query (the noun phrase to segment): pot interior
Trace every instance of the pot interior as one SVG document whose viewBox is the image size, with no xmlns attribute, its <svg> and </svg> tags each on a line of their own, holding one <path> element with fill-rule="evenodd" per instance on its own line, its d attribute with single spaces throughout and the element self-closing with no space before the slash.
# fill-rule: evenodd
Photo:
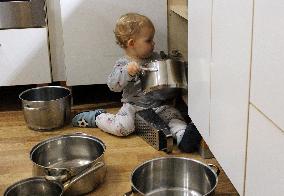
<svg viewBox="0 0 284 196">
<path fill-rule="evenodd" d="M 105 150 L 105 146 L 101 141 L 94 137 L 82 135 L 66 135 L 59 137 L 50 139 L 41 143 L 40 143 L 33 148 L 30 154 L 31 160 L 38 165 L 45 167 L 54 168 L 74 168 L 86 165 L 92 162 L 102 156 Z"/>
<path fill-rule="evenodd" d="M 63 189 L 62 185 L 56 182 L 52 181 L 48 181 L 43 178 L 37 177 L 33 178 L 31 178 L 20 181 L 12 185 L 5 191 L 4 196 L 37 196 L 41 195 L 48 196 L 59 196 L 63 193 Z"/>
<path fill-rule="evenodd" d="M 213 192 L 217 184 L 217 176 L 213 170 L 207 166 L 197 161 L 189 159 L 181 158 L 161 158 L 159 159 L 155 159 L 147 162 L 138 167 L 132 174 L 132 181 L 134 189 L 139 192 L 148 196 L 171 195 L 185 195 L 192 196 L 205 195 Z"/>
<path fill-rule="evenodd" d="M 71 94 L 70 90 L 66 88 L 58 86 L 47 86 L 45 87 L 33 88 L 25 91 L 23 92 L 19 95 L 20 99 L 27 101 L 50 101 L 55 100 L 66 97 L 67 96 Z"/>
</svg>

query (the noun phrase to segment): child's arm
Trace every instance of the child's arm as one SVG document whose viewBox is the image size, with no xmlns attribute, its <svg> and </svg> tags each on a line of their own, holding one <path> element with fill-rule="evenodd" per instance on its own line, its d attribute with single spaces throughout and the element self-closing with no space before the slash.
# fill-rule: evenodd
<svg viewBox="0 0 284 196">
<path fill-rule="evenodd" d="M 116 63 L 111 73 L 108 78 L 107 83 L 108 86 L 112 91 L 117 92 L 121 92 L 128 83 L 130 81 L 134 78 L 135 78 L 135 75 L 133 75 L 133 76 L 129 74 L 128 66 L 129 65 L 124 62 L 120 62 Z"/>
</svg>

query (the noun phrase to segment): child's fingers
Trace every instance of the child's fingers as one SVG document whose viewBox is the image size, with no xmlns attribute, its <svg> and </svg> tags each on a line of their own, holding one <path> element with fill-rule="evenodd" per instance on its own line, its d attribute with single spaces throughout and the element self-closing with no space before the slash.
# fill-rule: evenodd
<svg viewBox="0 0 284 196">
<path fill-rule="evenodd" d="M 131 75 L 134 75 L 138 73 L 138 71 L 139 73 L 141 69 L 139 65 L 135 62 L 130 62 L 127 66 L 128 73 Z"/>
</svg>

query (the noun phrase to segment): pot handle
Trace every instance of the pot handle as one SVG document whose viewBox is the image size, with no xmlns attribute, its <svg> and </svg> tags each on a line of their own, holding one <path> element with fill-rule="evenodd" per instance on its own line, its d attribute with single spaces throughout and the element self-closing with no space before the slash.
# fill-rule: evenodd
<svg viewBox="0 0 284 196">
<path fill-rule="evenodd" d="M 132 189 L 131 191 L 124 193 L 123 196 L 131 196 L 133 192 Z"/>
<path fill-rule="evenodd" d="M 90 167 L 84 170 L 80 173 L 72 178 L 63 185 L 64 187 L 64 191 L 65 191 L 72 185 L 85 176 L 93 172 L 95 172 L 101 168 L 105 165 L 103 162 L 99 162 Z"/>
<path fill-rule="evenodd" d="M 62 169 L 50 168 L 45 168 L 45 172 L 46 176 L 44 177 L 48 180 L 53 181 L 58 181 L 62 182 L 66 181 L 70 178 L 71 178 L 72 174 L 71 176 L 71 171 L 66 168 Z"/>
<path fill-rule="evenodd" d="M 167 146 L 166 153 L 171 153 L 173 149 L 173 136 L 171 135 L 166 135 L 167 145 L 166 143 Z"/>
<path fill-rule="evenodd" d="M 220 171 L 219 167 L 215 166 L 217 165 L 212 164 L 208 164 L 209 167 L 216 169 L 215 173 L 216 173 L 218 177 L 220 173 Z"/>
</svg>

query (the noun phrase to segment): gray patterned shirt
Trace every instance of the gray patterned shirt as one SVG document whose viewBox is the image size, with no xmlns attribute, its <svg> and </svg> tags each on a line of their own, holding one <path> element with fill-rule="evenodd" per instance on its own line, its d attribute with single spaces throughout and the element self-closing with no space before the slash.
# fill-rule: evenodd
<svg viewBox="0 0 284 196">
<path fill-rule="evenodd" d="M 123 92 L 121 101 L 124 103 L 129 103 L 140 106 L 146 108 L 158 107 L 162 104 L 162 100 L 157 100 L 153 97 L 148 95 L 144 95 L 143 92 L 140 79 L 139 76 L 130 76 L 127 71 L 127 67 L 126 65 L 131 62 L 126 56 L 124 56 L 117 60 L 114 66 L 112 71 L 108 77 L 107 82 L 107 84 L 110 89 L 111 90 L 115 92 Z M 148 63 L 152 60 L 156 59 L 160 57 L 158 53 L 153 53 L 153 55 L 147 59 L 143 59 L 142 64 L 141 62 L 142 65 Z"/>
</svg>

